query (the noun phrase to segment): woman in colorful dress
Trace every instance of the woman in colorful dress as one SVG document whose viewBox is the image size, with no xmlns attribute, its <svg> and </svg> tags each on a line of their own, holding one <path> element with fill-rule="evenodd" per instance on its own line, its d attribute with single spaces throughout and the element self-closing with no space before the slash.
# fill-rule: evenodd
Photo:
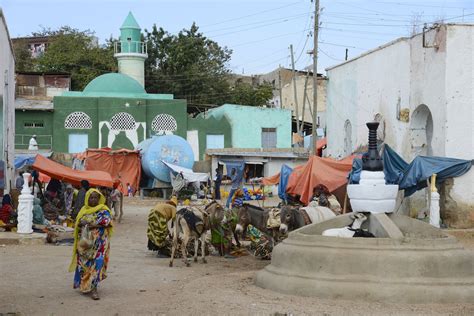
<svg viewBox="0 0 474 316">
<path fill-rule="evenodd" d="M 105 205 L 106 201 L 105 197 L 97 189 L 89 189 L 86 194 L 85 199 L 85 203 L 77 216 L 75 225 L 74 238 L 73 255 L 69 271 L 71 272 L 75 270 L 74 283 L 74 288 L 78 288 L 84 294 L 91 293 L 92 299 L 96 300 L 100 299 L 97 291 L 98 283 L 106 278 L 106 272 L 109 259 L 110 241 L 113 232 L 112 221 L 113 215 L 109 208 Z M 83 232 L 86 228 L 89 232 L 88 236 L 84 236 Z"/>
</svg>

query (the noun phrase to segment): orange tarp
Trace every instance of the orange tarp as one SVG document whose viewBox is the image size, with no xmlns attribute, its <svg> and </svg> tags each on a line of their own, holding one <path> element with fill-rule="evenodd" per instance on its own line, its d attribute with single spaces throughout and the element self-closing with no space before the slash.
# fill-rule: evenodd
<svg viewBox="0 0 474 316">
<path fill-rule="evenodd" d="M 131 185 L 134 190 L 138 190 L 141 173 L 141 168 L 140 155 L 138 151 L 128 150 L 127 149 L 113 150 L 110 148 L 102 148 L 98 149 L 87 149 L 85 156 L 86 157 L 85 170 L 98 170 L 107 172 L 112 176 L 115 181 L 118 181 L 122 184 L 117 187 L 125 194 L 127 194 L 127 182 Z"/>
<path fill-rule="evenodd" d="M 261 181 L 263 185 L 274 185 L 279 184 L 280 177 L 280 173 L 278 173 L 272 176 L 263 178 Z M 306 165 L 299 165 L 293 168 L 293 172 L 301 169 Z"/>
<path fill-rule="evenodd" d="M 339 161 L 329 158 L 323 158 L 316 156 L 311 156 L 306 164 L 302 168 L 294 169 L 288 180 L 287 193 L 300 196 L 300 201 L 306 205 L 308 204 L 312 197 L 313 190 L 317 185 L 321 184 L 325 185 L 331 193 L 347 183 L 347 176 L 352 167 L 352 161 L 355 156 L 351 156 Z"/>
<path fill-rule="evenodd" d="M 96 186 L 113 187 L 113 180 L 110 174 L 106 172 L 100 171 L 87 171 L 75 170 L 55 162 L 43 156 L 38 154 L 33 165 L 33 169 L 38 171 L 52 178 L 67 182 L 73 184 L 71 185 L 80 186 L 80 180 L 88 180 L 91 186 Z"/>
</svg>

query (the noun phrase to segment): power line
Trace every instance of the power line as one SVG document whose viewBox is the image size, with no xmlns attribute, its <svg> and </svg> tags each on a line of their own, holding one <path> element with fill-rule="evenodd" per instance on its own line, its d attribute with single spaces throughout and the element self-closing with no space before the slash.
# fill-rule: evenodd
<svg viewBox="0 0 474 316">
<path fill-rule="evenodd" d="M 251 14 L 243 16 L 230 19 L 215 23 L 201 26 L 201 27 L 205 27 L 209 26 L 218 25 L 229 22 L 239 20 L 250 17 L 262 14 L 263 13 L 271 12 L 274 11 L 278 10 L 299 4 L 301 2 L 295 2 L 283 6 L 267 10 L 261 11 Z"/>
</svg>

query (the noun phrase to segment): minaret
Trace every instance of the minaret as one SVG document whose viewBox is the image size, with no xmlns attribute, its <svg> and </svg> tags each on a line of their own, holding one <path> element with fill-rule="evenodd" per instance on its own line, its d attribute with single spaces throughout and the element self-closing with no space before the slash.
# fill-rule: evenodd
<svg viewBox="0 0 474 316">
<path fill-rule="evenodd" d="M 141 41 L 141 29 L 131 12 L 129 13 L 120 29 L 121 30 L 120 41 L 115 43 L 114 50 L 114 57 L 116 57 L 118 61 L 118 67 L 119 73 L 127 75 L 135 79 L 144 87 L 144 63 L 146 58 L 148 57 L 147 52 L 146 44 Z"/>
</svg>

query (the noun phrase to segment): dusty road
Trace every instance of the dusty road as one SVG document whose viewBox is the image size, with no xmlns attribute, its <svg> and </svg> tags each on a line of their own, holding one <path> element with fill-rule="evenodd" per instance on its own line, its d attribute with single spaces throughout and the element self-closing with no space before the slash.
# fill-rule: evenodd
<svg viewBox="0 0 474 316">
<path fill-rule="evenodd" d="M 173 269 L 168 267 L 168 259 L 159 259 L 146 249 L 146 216 L 153 201 L 127 200 L 124 221 L 116 226 L 116 233 L 111 243 L 111 259 L 107 278 L 99 287 L 101 301 L 94 301 L 72 289 L 73 274 L 67 272 L 72 247 L 47 245 L 35 246 L 0 246 L 0 315 L 102 315 L 279 315 L 283 314 L 308 315 L 474 315 L 474 304 L 428 305 L 404 305 L 317 299 L 283 295 L 256 287 L 253 283 L 255 272 L 269 263 L 249 256 L 233 259 L 224 259 L 220 257 L 209 257 L 209 264 L 193 264 L 188 268 L 183 266 L 181 261 L 177 260 Z M 468 247 L 473 245 L 472 236 L 468 234 L 466 238 Z"/>
</svg>

